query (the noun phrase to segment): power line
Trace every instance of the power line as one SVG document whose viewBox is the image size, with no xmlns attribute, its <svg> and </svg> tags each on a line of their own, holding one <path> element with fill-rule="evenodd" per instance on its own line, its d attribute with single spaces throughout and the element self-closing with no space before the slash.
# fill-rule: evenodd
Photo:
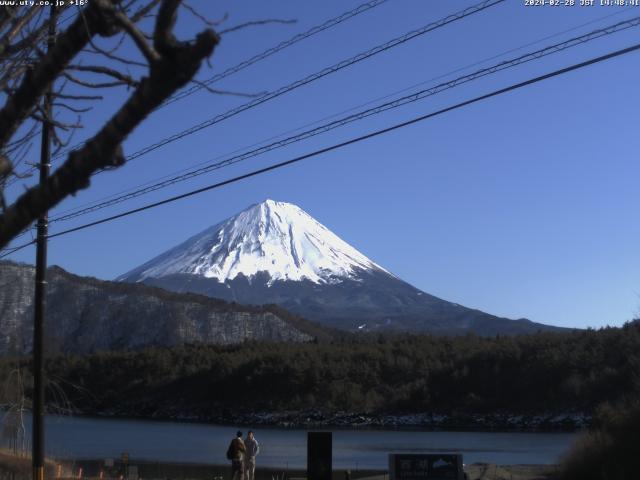
<svg viewBox="0 0 640 480">
<path fill-rule="evenodd" d="M 413 30 L 382 44 L 365 51 L 297 81 L 273 91 L 233 109 L 218 115 L 206 121 L 164 139 L 135 152 L 126 158 L 127 162 L 133 160 L 161 147 L 185 137 L 264 103 L 333 73 L 402 44 L 413 39 L 451 23 L 501 3 L 506 0 L 484 0 L 484 1 L 450 15 L 439 20 L 428 24 L 419 29 Z M 67 154 L 79 146 L 80 144 L 68 149 L 55 153 L 54 158 Z M 383 2 L 370 2 L 377 5 Z M 229 71 L 237 68 L 233 66 Z M 226 74 L 223 71 L 220 75 Z M 232 75 L 229 73 L 224 76 Z"/>
<path fill-rule="evenodd" d="M 339 24 L 380 5 L 388 0 L 373 0 L 362 4 L 357 7 L 338 16 L 328 20 L 323 23 L 278 44 L 220 73 L 215 75 L 198 85 L 193 86 L 174 95 L 165 101 L 160 108 L 187 97 L 209 85 L 213 84 L 250 66 L 272 55 L 305 39 Z"/>
<path fill-rule="evenodd" d="M 403 44 L 411 40 L 430 32 L 501 3 L 506 0 L 484 0 L 484 1 L 448 16 L 442 19 L 406 33 L 402 35 L 317 72 L 259 97 L 237 107 L 154 143 L 135 152 L 127 157 L 127 162 L 131 161 L 166 145 L 174 142 L 211 126 L 283 95 L 369 58 Z"/>
<path fill-rule="evenodd" d="M 371 0 L 360 5 L 355 8 L 345 12 L 338 16 L 328 19 L 324 23 L 315 26 L 304 32 L 297 34 L 290 38 L 251 57 L 196 85 L 175 94 L 155 109 L 157 110 L 176 101 L 180 100 L 208 86 L 232 75 L 310 37 L 331 28 L 372 9 L 384 3 L 389 0 Z M 57 153 L 54 158 L 66 155 L 70 152 L 82 146 L 85 142 L 80 142 L 74 146 Z"/>
<path fill-rule="evenodd" d="M 124 192 L 106 197 L 103 201 L 93 202 L 84 207 L 63 211 L 63 215 L 53 218 L 49 222 L 65 221 L 112 206 L 137 197 L 224 167 L 238 162 L 317 135 L 359 119 L 410 103 L 478 78 L 569 48 L 638 25 L 640 17 L 634 17 L 545 48 L 521 56 L 438 85 L 345 118 L 279 141 L 224 160 L 210 166 L 211 161 L 201 163 L 207 166 L 175 176 L 167 175 L 164 180 L 156 183 L 150 182 Z M 432 80 L 445 77 L 448 75 L 485 62 L 511 52 L 520 50 L 526 47 L 619 14 L 625 11 L 607 15 L 510 50 L 436 77 Z M 14 240 L 25 235 L 29 229 L 14 237 Z M 395 93 L 401 93 L 414 87 L 409 87 Z M 390 94 L 380 99 L 388 98 L 395 94 Z M 428 82 L 421 82 L 418 86 Z M 299 131 L 300 128 L 291 131 Z M 372 103 L 368 102 L 361 106 Z"/>
<path fill-rule="evenodd" d="M 485 0 L 479 3 L 415 30 L 410 31 L 402 35 L 317 72 L 273 91 L 267 93 L 244 104 L 222 113 L 189 128 L 158 141 L 139 150 L 128 156 L 126 160 L 128 162 L 199 131 L 260 105 L 336 72 L 400 45 L 425 34 L 449 24 L 485 10 L 491 7 L 504 2 L 506 0 Z M 62 151 L 57 155 L 63 155 Z"/>
<path fill-rule="evenodd" d="M 6 187 L 8 187 L 19 181 L 21 177 L 31 176 L 32 173 L 39 169 L 39 166 L 35 165 L 18 174 L 12 178 L 7 181 Z M 77 16 L 79 14 L 77 12 L 73 12 L 63 19 L 61 14 L 56 22 L 57 28 L 58 28 Z M 21 139 L 20 138 L 20 143 L 26 142 L 39 135 L 41 135 L 42 131 L 37 129 Z"/>
<path fill-rule="evenodd" d="M 418 101 L 483 77 L 583 44 L 596 39 L 640 25 L 640 15 L 591 32 L 517 57 L 437 85 L 396 99 L 328 123 L 292 136 L 206 166 L 187 172 L 120 196 L 52 218 L 50 222 L 66 221 L 83 215 L 103 209 L 175 184 L 234 164 L 259 155 L 281 148 L 360 120 L 375 115 Z"/>
<path fill-rule="evenodd" d="M 11 255 L 16 252 L 36 243 L 36 242 L 37 241 L 33 240 L 32 241 L 22 244 L 18 246 L 5 249 L 3 249 L 3 253 L 0 254 L 0 259 L 4 258 Z"/>
<path fill-rule="evenodd" d="M 140 207 L 72 228 L 50 235 L 49 239 L 75 232 L 144 211 L 234 183 L 297 163 L 307 159 L 382 135 L 473 104 L 555 77 L 598 63 L 633 52 L 640 49 L 640 43 L 600 56 L 521 82 L 517 83 L 451 106 L 378 130 L 288 160 L 213 184 Z"/>
<path fill-rule="evenodd" d="M 415 88 L 482 64 L 539 43 L 579 29 L 631 10 L 633 6 L 628 8 L 605 15 L 575 26 L 510 49 L 456 69 L 386 95 L 382 96 L 315 121 L 268 138 L 237 149 L 224 155 L 219 155 L 213 159 L 198 163 L 163 176 L 109 195 L 73 208 L 66 209 L 59 212 L 60 216 L 70 212 L 76 212 L 85 208 L 104 203 L 108 200 L 114 199 L 136 191 L 144 187 L 149 186 L 183 173 L 189 173 L 193 168 L 207 165 L 226 156 L 239 153 L 245 150 L 302 130 L 309 127 L 369 105 L 375 102 L 387 99 Z"/>
<path fill-rule="evenodd" d="M 331 28 L 372 9 L 388 1 L 389 0 L 371 0 L 326 21 L 292 37 L 249 58 L 200 83 L 174 95 L 168 99 L 155 110 L 157 110 L 176 101 L 183 99 L 204 88 L 236 73 L 306 39 Z M 74 146 L 54 154 L 53 158 L 58 158 L 83 145 L 83 141 Z M 74 13 L 58 23 L 61 25 L 78 15 L 78 11 Z M 37 167 L 24 171 L 20 176 L 28 174 L 35 170 Z"/>
<path fill-rule="evenodd" d="M 48 46 L 48 51 L 51 47 L 52 37 L 54 37 L 56 29 L 70 20 L 77 15 L 77 13 L 73 13 L 65 18 L 59 17 L 54 14 L 55 10 L 51 6 L 51 14 L 55 20 L 53 28 L 50 24 L 48 28 L 47 40 Z M 5 252 L 0 254 L 0 259 L 4 258 L 26 247 L 36 243 L 35 238 L 32 241 L 12 248 L 1 249 L 0 252 Z M 38 135 L 43 134 L 43 130 L 35 130 L 21 140 L 23 141 L 27 141 Z M 14 239 L 24 235 L 29 231 L 28 229 L 15 237 Z M 34 171 L 42 167 L 39 164 L 38 166 L 32 167 L 30 171 Z"/>
</svg>

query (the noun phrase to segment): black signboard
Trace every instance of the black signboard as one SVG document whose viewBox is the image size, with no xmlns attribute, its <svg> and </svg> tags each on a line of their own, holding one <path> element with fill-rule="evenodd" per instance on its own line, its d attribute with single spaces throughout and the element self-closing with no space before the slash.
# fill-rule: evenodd
<svg viewBox="0 0 640 480">
<path fill-rule="evenodd" d="M 453 453 L 438 453 L 436 454 L 389 454 L 389 462 L 390 480 L 463 480 L 464 476 L 462 459 L 462 455 Z"/>
<path fill-rule="evenodd" d="M 308 432 L 307 449 L 307 480 L 332 480 L 332 432 Z"/>
</svg>

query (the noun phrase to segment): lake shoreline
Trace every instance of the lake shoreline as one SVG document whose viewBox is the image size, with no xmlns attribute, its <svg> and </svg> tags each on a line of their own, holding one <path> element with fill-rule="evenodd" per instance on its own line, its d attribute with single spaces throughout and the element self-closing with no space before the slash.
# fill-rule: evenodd
<svg viewBox="0 0 640 480">
<path fill-rule="evenodd" d="M 529 415 L 505 413 L 483 414 L 465 414 L 447 415 L 428 412 L 408 414 L 382 414 L 334 412 L 301 411 L 232 413 L 228 412 L 208 416 L 192 415 L 179 412 L 157 412 L 151 415 L 133 415 L 115 411 L 109 412 L 76 412 L 74 416 L 89 418 L 194 423 L 228 426 L 249 427 L 266 427 L 280 429 L 315 429 L 330 428 L 334 429 L 391 430 L 404 430 L 478 432 L 538 432 L 545 433 L 568 432 L 577 432 L 587 429 L 591 424 L 592 416 L 582 413 L 546 413 Z"/>
<path fill-rule="evenodd" d="M 198 422 L 186 422 L 120 419 L 98 417 L 48 416 L 46 418 L 46 452 L 53 458 L 74 460 L 89 459 L 119 459 L 124 451 L 132 460 L 159 463 L 174 462 L 200 464 L 224 464 L 226 448 L 238 429 L 244 432 L 248 427 L 237 425 L 216 425 Z M 557 463 L 579 436 L 575 433 L 557 432 L 479 432 L 427 431 L 417 428 L 388 429 L 366 428 L 323 428 L 333 432 L 334 468 L 384 469 L 388 467 L 388 453 L 458 452 L 463 454 L 466 463 L 488 462 L 497 465 L 512 465 L 521 464 L 552 465 Z M 314 429 L 273 428 L 251 425 L 262 447 L 260 466 L 303 468 L 306 464 L 307 432 Z M 29 441 L 31 415 L 25 417 L 25 442 Z"/>
<path fill-rule="evenodd" d="M 590 427 L 592 419 L 590 415 L 582 413 L 552 413 L 530 414 L 496 413 L 490 414 L 462 414 L 450 415 L 427 412 L 407 414 L 385 414 L 303 411 L 263 412 L 246 412 L 234 414 L 227 412 L 205 416 L 188 414 L 181 412 L 156 412 L 150 415 L 136 415 L 116 410 L 106 412 L 76 411 L 70 414 L 66 412 L 63 416 L 92 419 L 102 419 L 147 421 L 246 427 L 265 427 L 277 429 L 323 429 L 327 428 L 339 430 L 384 430 L 478 432 L 567 433 L 584 431 Z"/>
</svg>

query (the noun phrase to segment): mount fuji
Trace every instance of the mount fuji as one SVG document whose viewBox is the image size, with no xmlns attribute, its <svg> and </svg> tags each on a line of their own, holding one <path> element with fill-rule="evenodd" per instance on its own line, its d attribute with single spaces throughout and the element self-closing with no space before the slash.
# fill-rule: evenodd
<svg viewBox="0 0 640 480">
<path fill-rule="evenodd" d="M 391 330 L 453 334 L 475 333 L 485 335 L 530 333 L 540 330 L 556 330 L 556 327 L 534 323 L 526 319 L 510 320 L 458 305 L 425 293 L 403 281 L 352 247 L 300 208 L 290 203 L 268 200 L 250 207 L 240 213 L 209 228 L 118 278 L 119 282 L 140 282 L 178 292 L 192 292 L 245 304 L 277 304 L 293 312 L 323 324 L 348 330 Z"/>
</svg>

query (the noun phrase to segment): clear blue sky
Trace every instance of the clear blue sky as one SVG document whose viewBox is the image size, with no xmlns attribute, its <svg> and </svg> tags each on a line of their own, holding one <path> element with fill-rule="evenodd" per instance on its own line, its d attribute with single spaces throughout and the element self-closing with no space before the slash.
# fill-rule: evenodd
<svg viewBox="0 0 640 480">
<path fill-rule="evenodd" d="M 417 287 L 442 298 L 502 316 L 575 327 L 619 325 L 640 313 L 639 135 L 640 53 L 635 53 L 435 118 L 426 122 L 262 176 L 124 219 L 50 241 L 49 260 L 72 272 L 110 280 L 207 227 L 265 198 L 294 202 L 375 261 Z M 526 7 L 523 0 L 510 1 L 424 36 L 140 158 L 123 169 L 96 177 L 90 189 L 63 203 L 59 212 L 233 151 L 388 94 L 607 15 L 615 15 L 500 58 L 507 58 L 640 14 L 640 8 L 600 7 Z M 217 88 L 246 92 L 269 91 L 469 5 L 473 1 L 391 0 L 376 9 L 303 42 L 216 84 Z M 449 91 L 413 105 L 353 125 L 81 219 L 63 224 L 66 228 L 232 176 L 416 116 L 638 41 L 638 27 Z M 225 27 L 253 19 L 294 18 L 297 24 L 256 27 L 225 36 L 212 60 L 212 69 L 200 72 L 203 79 L 362 2 L 354 1 L 197 1 L 191 3 L 212 19 L 229 12 Z M 242 103 L 244 99 L 201 92 L 155 113 L 124 146 L 127 153 Z M 88 135 L 122 98 L 116 95 L 99 105 L 86 122 Z M 202 26 L 185 12 L 180 31 L 187 34 Z M 33 264 L 35 251 L 29 247 L 11 258 Z"/>
</svg>

